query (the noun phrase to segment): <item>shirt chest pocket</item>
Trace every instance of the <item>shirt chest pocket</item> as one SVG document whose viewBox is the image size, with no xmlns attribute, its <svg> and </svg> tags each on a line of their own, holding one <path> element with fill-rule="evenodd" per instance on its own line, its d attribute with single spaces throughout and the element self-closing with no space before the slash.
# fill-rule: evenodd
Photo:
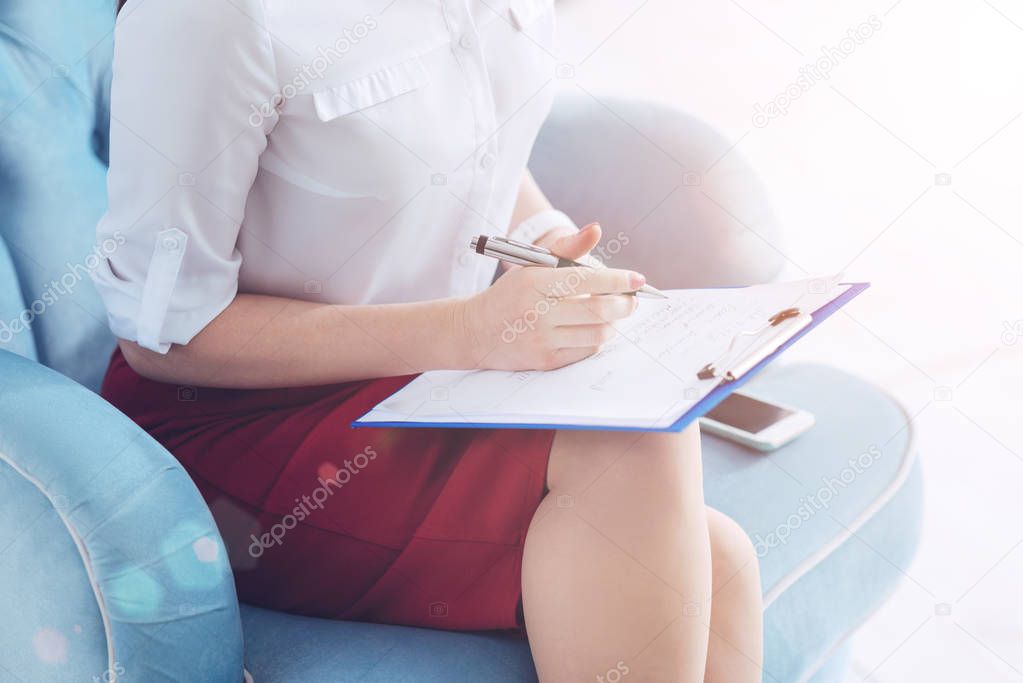
<svg viewBox="0 0 1023 683">
<path fill-rule="evenodd" d="M 358 112 L 366 110 L 417 90 L 429 82 L 429 74 L 421 58 L 412 58 L 347 82 L 313 92 L 311 97 L 315 114 L 320 121 L 326 122 Z"/>
<path fill-rule="evenodd" d="M 282 109 L 280 122 L 273 131 L 270 148 L 261 160 L 261 168 L 291 184 L 325 197 L 346 199 L 369 198 L 384 199 L 406 197 L 430 178 L 426 168 L 439 164 L 444 151 L 438 141 L 451 131 L 437 129 L 443 126 L 443 115 L 434 102 L 444 87 L 443 76 L 423 55 L 399 59 L 357 74 L 333 74 L 331 78 L 312 83 L 308 89 L 287 102 Z"/>
<path fill-rule="evenodd" d="M 268 154 L 260 161 L 264 170 L 323 195 L 345 198 L 408 198 L 414 192 L 448 178 L 447 189 L 457 190 L 455 184 L 469 182 L 466 160 L 474 155 L 481 136 L 491 136 L 493 115 L 487 112 L 488 105 L 496 108 L 496 120 L 504 121 L 537 91 L 540 81 L 551 78 L 550 54 L 542 45 L 553 21 L 553 0 L 504 0 L 492 6 L 479 4 L 474 18 L 478 37 L 435 31 L 413 42 L 404 53 L 359 54 L 336 64 L 322 77 L 311 81 L 283 103 Z M 400 42 L 400 35 L 387 38 L 391 46 Z M 486 69 L 473 69 L 474 64 L 484 64 Z"/>
<path fill-rule="evenodd" d="M 434 62 L 437 50 L 432 50 L 433 55 L 425 54 L 405 59 L 366 74 L 317 89 L 310 94 L 315 115 L 323 123 L 376 108 L 397 108 L 403 104 L 414 106 L 417 98 L 401 98 L 416 91 L 431 83 L 430 69 L 436 69 L 438 65 L 427 66 L 427 60 Z M 489 20 L 499 19 L 498 15 L 505 15 L 505 20 L 516 32 L 529 33 L 544 32 L 549 22 L 540 20 L 553 18 L 554 0 L 506 0 L 508 9 L 488 7 Z M 390 102 L 401 99 L 406 102 Z"/>
</svg>

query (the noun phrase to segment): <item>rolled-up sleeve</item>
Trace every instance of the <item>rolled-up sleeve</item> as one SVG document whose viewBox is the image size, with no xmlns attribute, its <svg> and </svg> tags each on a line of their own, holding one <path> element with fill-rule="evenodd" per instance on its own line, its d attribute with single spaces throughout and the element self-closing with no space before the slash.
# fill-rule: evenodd
<svg viewBox="0 0 1023 683">
<path fill-rule="evenodd" d="M 276 122 L 277 81 L 271 44 L 261 0 L 130 0 L 122 10 L 116 31 L 111 102 L 110 167 L 108 175 L 108 211 L 97 226 L 98 248 L 104 257 L 91 275 L 106 305 L 112 331 L 119 337 L 164 354 L 172 344 L 186 344 L 235 298 L 241 258 L 236 246 L 246 204 L 269 133 Z"/>
</svg>

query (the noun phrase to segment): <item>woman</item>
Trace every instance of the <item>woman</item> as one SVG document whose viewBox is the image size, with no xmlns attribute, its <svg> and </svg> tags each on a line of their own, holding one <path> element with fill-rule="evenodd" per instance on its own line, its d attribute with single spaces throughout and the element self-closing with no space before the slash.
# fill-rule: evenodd
<svg viewBox="0 0 1023 683">
<path fill-rule="evenodd" d="M 114 68 L 109 208 L 97 235 L 121 244 L 94 275 L 119 342 L 102 393 L 179 457 L 214 510 L 225 502 L 250 514 L 255 526 L 237 534 L 224 527 L 225 541 L 251 561 L 235 562 L 236 584 L 243 601 L 302 614 L 460 630 L 513 629 L 527 634 L 541 682 L 592 680 L 630 673 L 638 681 L 760 681 L 761 607 L 756 558 L 744 533 L 728 517 L 704 507 L 698 430 L 666 434 L 485 430 L 352 430 L 348 424 L 424 370 L 447 368 L 549 369 L 586 358 L 614 335 L 614 322 L 632 314 L 643 275 L 616 269 L 590 271 L 577 289 L 515 339 L 501 338 L 506 325 L 579 278 L 571 271 L 516 268 L 495 279 L 495 262 L 467 253 L 471 234 L 505 233 L 573 258 L 589 253 L 601 239 L 597 224 L 579 230 L 550 204 L 525 167 L 532 143 L 552 101 L 554 10 L 550 0 L 401 1 L 139 0 L 128 2 L 119 17 Z"/>
</svg>

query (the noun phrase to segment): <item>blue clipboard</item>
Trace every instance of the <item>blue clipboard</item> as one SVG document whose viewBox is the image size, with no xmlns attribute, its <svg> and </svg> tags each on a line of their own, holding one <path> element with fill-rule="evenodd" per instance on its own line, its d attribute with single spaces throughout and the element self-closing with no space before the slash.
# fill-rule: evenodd
<svg viewBox="0 0 1023 683">
<path fill-rule="evenodd" d="M 728 396 L 746 383 L 791 346 L 869 287 L 870 283 L 842 283 L 850 286 L 847 290 L 827 304 L 811 314 L 812 322 L 783 343 L 777 349 L 735 380 L 723 381 L 672 424 L 666 427 L 652 428 L 629 426 L 606 426 L 592 425 L 517 423 L 477 423 L 461 422 L 457 423 L 404 421 L 362 422 L 366 415 L 351 423 L 352 428 L 447 428 L 470 429 L 517 429 L 615 431 L 679 432 L 709 412 Z"/>
</svg>

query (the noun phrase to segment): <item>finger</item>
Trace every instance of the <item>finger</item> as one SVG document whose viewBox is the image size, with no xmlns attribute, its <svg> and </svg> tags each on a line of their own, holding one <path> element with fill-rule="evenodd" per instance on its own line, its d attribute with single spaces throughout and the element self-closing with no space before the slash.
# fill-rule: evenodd
<svg viewBox="0 0 1023 683">
<path fill-rule="evenodd" d="M 553 253 L 563 258 L 572 259 L 581 258 L 587 254 L 600 242 L 602 231 L 598 223 L 591 223 L 578 232 L 573 234 L 563 236 L 554 241 L 550 248 Z"/>
<path fill-rule="evenodd" d="M 560 348 L 599 347 L 613 340 L 618 334 L 613 326 L 605 323 L 588 325 L 573 325 L 557 327 L 554 332 L 554 342 Z"/>
<path fill-rule="evenodd" d="M 637 297 L 623 294 L 613 294 L 600 296 L 588 296 L 561 300 L 557 306 L 554 326 L 608 323 L 625 318 L 632 314 L 638 306 Z"/>
<path fill-rule="evenodd" d="M 568 268 L 537 268 L 533 275 L 535 283 L 542 294 L 561 298 L 582 294 L 606 294 L 635 292 L 647 282 L 644 276 L 636 272 L 618 269 L 604 269 L 580 267 L 570 267 Z"/>
</svg>

